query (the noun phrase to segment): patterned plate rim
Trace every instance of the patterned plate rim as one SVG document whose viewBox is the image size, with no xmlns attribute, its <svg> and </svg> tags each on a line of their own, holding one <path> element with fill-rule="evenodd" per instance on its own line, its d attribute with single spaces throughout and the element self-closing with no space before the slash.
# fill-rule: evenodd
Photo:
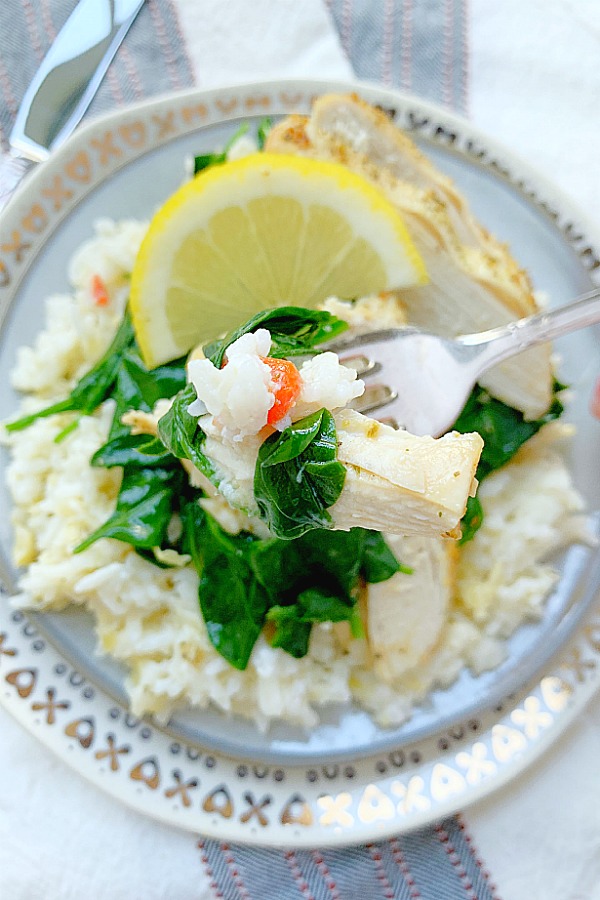
<svg viewBox="0 0 600 900">
<path fill-rule="evenodd" d="M 501 705 L 447 731 L 399 750 L 352 761 L 311 766 L 258 764 L 202 749 L 174 738 L 154 724 L 136 719 L 72 667 L 21 612 L 11 611 L 4 589 L 0 609 L 0 702 L 23 725 L 76 771 L 122 802 L 159 820 L 211 837 L 268 846 L 338 846 L 378 839 L 427 824 L 471 803 L 506 783 L 551 745 L 598 688 L 600 680 L 600 613 L 593 608 L 558 657 L 527 687 Z M 24 276 L 50 231 L 100 182 L 143 153 L 191 131 L 247 115 L 284 113 L 308 107 L 312 97 L 329 90 L 354 90 L 390 111 L 399 125 L 496 172 L 552 220 L 591 276 L 600 268 L 600 238 L 568 199 L 525 163 L 454 114 L 414 97 L 368 84 L 297 80 L 239 85 L 208 91 L 193 90 L 159 97 L 99 118 L 83 128 L 20 188 L 0 220 L 6 239 L 0 246 L 0 325 Z"/>
</svg>

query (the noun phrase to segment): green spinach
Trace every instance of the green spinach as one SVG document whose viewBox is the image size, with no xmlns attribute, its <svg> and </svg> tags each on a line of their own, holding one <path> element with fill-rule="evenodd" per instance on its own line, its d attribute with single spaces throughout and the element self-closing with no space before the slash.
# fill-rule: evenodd
<svg viewBox="0 0 600 900">
<path fill-rule="evenodd" d="M 335 422 L 330 411 L 322 409 L 294 423 L 282 432 L 271 435 L 260 447 L 254 475 L 254 493 L 261 517 L 275 536 L 285 539 L 297 538 L 310 529 L 333 527 L 327 508 L 335 503 L 342 491 L 345 478 L 345 468 L 337 459 L 337 444 Z"/>
<path fill-rule="evenodd" d="M 312 624 L 328 621 L 348 621 L 355 637 L 362 637 L 362 625 L 356 604 L 361 580 L 384 580 L 399 571 L 410 572 L 396 560 L 380 534 L 356 528 L 348 532 L 314 530 L 294 540 L 258 539 L 247 533 L 232 536 L 223 531 L 212 517 L 203 510 L 196 500 L 187 500 L 182 507 L 181 515 L 184 531 L 182 551 L 190 554 L 200 577 L 199 600 L 210 639 L 217 650 L 236 668 L 245 668 L 256 640 L 266 620 L 271 623 L 271 643 L 298 658 L 307 654 Z"/>
<path fill-rule="evenodd" d="M 127 433 L 103 445 L 92 457 L 90 461 L 92 466 L 109 468 L 119 466 L 152 467 L 156 465 L 163 465 L 173 458 L 162 442 L 152 435 L 144 434 L 135 435 Z"/>
<path fill-rule="evenodd" d="M 264 149 L 268 135 L 272 127 L 272 121 L 269 117 L 265 117 L 259 124 L 257 130 L 257 137 L 258 147 L 261 152 Z"/>
<path fill-rule="evenodd" d="M 356 605 L 361 580 L 372 583 L 386 580 L 397 572 L 411 574 L 412 570 L 398 562 L 380 533 L 354 527 L 348 532 L 314 529 L 294 540 L 288 541 L 275 538 L 256 542 L 249 548 L 250 564 L 256 577 L 269 593 L 271 604 L 267 617 L 275 629 L 271 642 L 295 656 L 306 655 L 312 623 L 328 621 L 349 621 L 353 637 L 362 637 L 362 623 Z"/>
<path fill-rule="evenodd" d="M 109 447 L 112 441 L 130 435 L 130 428 L 121 422 L 122 415 L 130 410 L 150 412 L 158 400 L 170 398 L 186 385 L 185 365 L 182 360 L 177 360 L 151 371 L 146 368 L 134 347 L 124 353 L 117 370 L 115 383 L 110 395 L 116 405 L 106 447 Z M 104 447 L 98 452 L 104 452 Z"/>
<path fill-rule="evenodd" d="M 81 552 L 101 538 L 113 538 L 143 549 L 150 549 L 161 545 L 166 538 L 167 528 L 173 514 L 174 500 L 182 479 L 177 477 L 172 468 L 161 468 L 156 466 L 151 468 L 125 468 L 115 511 L 107 521 L 90 535 L 74 549 L 75 554 Z"/>
<path fill-rule="evenodd" d="M 558 419 L 564 411 L 563 405 L 557 396 L 566 386 L 555 380 L 552 402 L 547 412 L 537 420 L 527 421 L 522 413 L 490 395 L 480 384 L 475 386 L 464 408 L 452 429 L 461 433 L 478 432 L 484 440 L 484 445 L 476 473 L 479 482 L 511 460 L 521 446 L 550 421 Z M 484 511 L 478 498 L 470 498 L 462 525 L 463 533 L 459 543 L 464 544 L 473 537 L 483 522 Z"/>
<path fill-rule="evenodd" d="M 299 592 L 315 582 L 346 598 L 353 597 L 357 589 L 359 576 L 370 583 L 386 580 L 398 571 L 411 572 L 397 561 L 381 534 L 361 528 L 354 528 L 346 532 L 319 529 L 310 531 L 298 538 L 290 541 L 274 538 L 260 541 L 252 545 L 250 556 L 251 566 L 256 576 L 266 588 L 270 590 L 274 601 L 294 602 Z"/>
<path fill-rule="evenodd" d="M 120 422 L 123 413 L 131 409 L 150 411 L 159 399 L 169 397 L 185 383 L 185 370 L 182 360 L 177 360 L 150 372 L 140 359 L 133 337 L 122 348 L 114 367 L 114 378 L 103 399 L 113 398 L 116 405 L 108 441 L 96 451 L 90 462 L 92 466 L 108 468 L 118 466 L 123 467 L 123 477 L 113 516 L 77 547 L 75 553 L 84 550 L 100 538 L 109 537 L 129 543 L 146 558 L 156 562 L 150 548 L 161 546 L 166 540 L 168 526 L 178 507 L 179 498 L 186 489 L 185 478 L 182 468 L 159 440 L 151 435 L 132 435 L 127 427 Z"/>
<path fill-rule="evenodd" d="M 301 307 L 287 306 L 260 312 L 243 324 L 229 333 L 226 337 L 210 343 L 203 348 L 205 356 L 218 368 L 222 366 L 227 347 L 246 333 L 252 333 L 261 327 L 270 330 L 272 342 L 270 356 L 280 358 L 307 354 L 318 345 L 331 340 L 343 333 L 348 327 L 347 323 L 328 312 L 305 309 Z"/>
<path fill-rule="evenodd" d="M 195 175 L 207 168 L 214 165 L 219 165 L 225 163 L 229 152 L 233 144 L 242 136 L 247 132 L 249 127 L 248 123 L 243 123 L 236 131 L 232 137 L 228 140 L 222 152 L 218 153 L 212 153 L 194 156 L 194 166 L 193 171 Z"/>
<path fill-rule="evenodd" d="M 121 363 L 128 385 L 126 391 L 131 402 L 137 399 L 151 410 L 158 400 L 170 398 L 186 385 L 186 362 L 185 358 L 178 359 L 150 370 L 144 365 L 136 349 L 125 352 Z M 140 408 L 130 406 L 129 408 Z"/>
<path fill-rule="evenodd" d="M 307 655 L 311 631 L 313 624 L 329 621 L 336 622 L 352 620 L 358 615 L 354 604 L 346 602 L 336 594 L 317 588 L 309 588 L 298 595 L 296 602 L 289 606 L 276 605 L 269 608 L 266 619 L 275 627 L 270 641 L 272 646 L 281 648 L 297 659 Z"/>
<path fill-rule="evenodd" d="M 401 563 L 396 558 L 380 532 L 360 528 L 351 530 L 360 532 L 362 537 L 361 560 L 360 572 L 365 581 L 369 583 L 378 583 L 386 580 L 399 571 L 405 574 L 413 574 L 413 569 Z"/>
<path fill-rule="evenodd" d="M 6 427 L 9 432 L 24 429 L 40 418 L 63 412 L 79 412 L 84 415 L 89 415 L 111 394 L 123 356 L 134 343 L 134 334 L 129 315 L 126 311 L 115 336 L 105 353 L 84 377 L 77 384 L 68 398 L 10 423 Z M 57 440 L 64 436 L 76 425 L 71 425 L 58 436 Z"/>
<path fill-rule="evenodd" d="M 247 548 L 257 540 L 244 533 L 234 536 L 223 531 L 212 517 L 205 513 L 197 502 L 188 502 L 181 512 L 185 536 L 184 551 L 190 554 L 199 575 L 199 601 L 209 638 L 217 651 L 236 669 L 246 669 L 253 648 L 263 626 L 268 605 L 268 593 L 254 576 L 247 559 Z"/>
<path fill-rule="evenodd" d="M 229 151 L 235 142 L 242 136 L 248 132 L 249 126 L 247 122 L 241 125 L 234 134 L 227 142 L 222 152 L 218 153 L 212 153 L 195 156 L 193 169 L 194 175 L 211 166 L 223 164 L 227 161 Z M 271 118 L 265 117 L 259 124 L 257 128 L 257 142 L 259 151 L 263 151 L 268 134 L 272 126 Z"/>
<path fill-rule="evenodd" d="M 202 449 L 206 436 L 198 424 L 198 418 L 188 413 L 188 406 L 197 399 L 195 387 L 190 383 L 175 396 L 171 408 L 158 422 L 158 432 L 160 440 L 172 455 L 178 459 L 188 459 L 218 488 L 219 481 L 214 464 L 204 453 Z"/>
<path fill-rule="evenodd" d="M 560 417 L 563 411 L 563 406 L 556 394 L 548 411 L 537 420 L 527 421 L 521 412 L 493 397 L 483 388 L 477 384 L 452 429 L 463 433 L 477 431 L 485 441 L 477 472 L 477 478 L 481 480 L 493 471 L 503 466 L 515 455 L 519 448 L 547 423 Z M 559 389 L 565 389 L 560 384 Z"/>
<path fill-rule="evenodd" d="M 484 518 L 484 514 L 482 505 L 479 496 L 468 497 L 465 513 L 461 521 L 461 536 L 458 540 L 458 545 L 461 546 L 471 540 L 482 525 Z"/>
</svg>

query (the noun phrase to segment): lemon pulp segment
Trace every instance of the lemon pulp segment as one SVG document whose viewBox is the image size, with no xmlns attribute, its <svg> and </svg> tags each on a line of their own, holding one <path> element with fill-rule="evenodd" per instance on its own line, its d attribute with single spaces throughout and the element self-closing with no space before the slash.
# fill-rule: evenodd
<svg viewBox="0 0 600 900">
<path fill-rule="evenodd" d="M 177 191 L 154 216 L 133 269 L 131 289 L 131 313 L 140 349 L 147 364 L 153 367 L 183 354 L 192 347 L 229 330 L 262 309 L 285 305 L 313 307 L 332 295 L 347 299 L 425 282 L 425 268 L 398 213 L 377 188 L 339 164 L 276 154 L 260 153 L 205 170 Z"/>
</svg>

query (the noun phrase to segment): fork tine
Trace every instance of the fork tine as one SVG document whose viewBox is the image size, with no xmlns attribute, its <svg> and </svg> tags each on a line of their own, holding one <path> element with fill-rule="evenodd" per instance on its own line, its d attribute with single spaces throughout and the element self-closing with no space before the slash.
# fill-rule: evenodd
<svg viewBox="0 0 600 900">
<path fill-rule="evenodd" d="M 377 362 L 362 354 L 356 354 L 349 356 L 344 356 L 340 358 L 340 363 L 355 370 L 358 377 L 373 374 L 380 370 L 381 366 Z"/>
<path fill-rule="evenodd" d="M 396 392 L 386 384 L 376 383 L 378 384 L 367 384 L 364 393 L 350 404 L 352 408 L 359 412 L 369 412 L 379 408 L 388 404 L 395 400 L 398 396 Z"/>
</svg>

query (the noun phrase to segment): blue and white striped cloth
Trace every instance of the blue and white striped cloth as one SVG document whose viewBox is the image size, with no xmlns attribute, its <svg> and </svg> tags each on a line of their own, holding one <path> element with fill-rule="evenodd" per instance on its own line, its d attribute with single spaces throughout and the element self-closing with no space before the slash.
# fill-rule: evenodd
<svg viewBox="0 0 600 900">
<path fill-rule="evenodd" d="M 378 82 L 386 86 L 413 93 L 463 113 L 467 111 L 468 74 L 467 69 L 467 0 L 357 0 L 326 0 L 340 35 L 342 45 L 358 78 Z"/>
<path fill-rule="evenodd" d="M 486 871 L 475 851 L 461 818 L 457 816 L 426 829 L 383 842 L 339 850 L 263 850 L 213 841 L 200 841 L 198 845 L 216 897 L 225 900 L 498 900 Z"/>
<path fill-rule="evenodd" d="M 384 842 L 338 850 L 288 851 L 259 849 L 208 840 L 198 840 L 199 860 L 209 877 L 214 896 L 223 900 L 440 900 L 497 900 L 492 883 L 475 851 L 462 820 L 458 815 L 426 829 Z M 357 77 L 401 88 L 466 113 L 468 102 L 468 80 L 466 42 L 466 0 L 324 0 Z M 111 67 L 89 111 L 88 116 L 156 94 L 194 85 L 194 70 L 187 53 L 176 10 L 171 0 L 147 0 Z M 7 138 L 20 98 L 50 44 L 75 4 L 75 0 L 4 0 L 0 5 L 0 141 L 7 150 Z"/>
</svg>

